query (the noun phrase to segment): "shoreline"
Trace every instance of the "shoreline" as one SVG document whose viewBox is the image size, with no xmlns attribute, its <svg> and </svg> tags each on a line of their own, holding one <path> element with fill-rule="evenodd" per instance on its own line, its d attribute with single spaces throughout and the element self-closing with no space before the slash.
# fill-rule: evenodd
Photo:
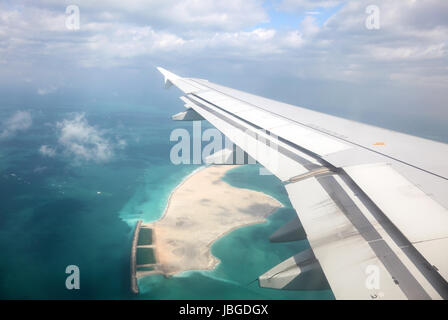
<svg viewBox="0 0 448 320">
<path fill-rule="evenodd" d="M 163 219 L 165 216 L 170 205 L 173 196 L 177 189 L 178 189 L 187 182 L 187 180 L 194 176 L 197 173 L 203 170 L 207 169 L 207 166 L 202 166 L 194 170 L 185 177 L 183 178 L 179 184 L 177 184 L 175 188 L 171 191 L 169 197 L 168 195 L 167 203 L 163 211 L 161 216 L 156 220 L 155 220 L 148 222 L 144 222 L 144 224 L 150 224 Z"/>
<path fill-rule="evenodd" d="M 220 259 L 211 254 L 211 247 L 215 242 L 236 229 L 265 222 L 267 217 L 283 206 L 281 202 L 271 196 L 259 191 L 235 187 L 222 180 L 227 172 L 237 167 L 237 165 L 203 166 L 195 170 L 186 177 L 174 188 L 169 197 L 164 211 L 160 219 L 141 225 L 153 230 L 154 254 L 156 258 L 157 271 L 165 276 L 170 276 L 187 271 L 198 270 L 213 270 L 220 263 Z M 139 277 L 146 276 L 141 273 Z"/>
<path fill-rule="evenodd" d="M 223 237 L 238 229 L 254 225 L 263 223 L 267 221 L 265 217 L 264 219 L 257 222 L 249 223 L 242 225 L 233 227 L 233 228 L 221 234 L 219 234 L 217 239 L 209 243 L 207 246 L 211 252 L 211 248 L 214 243 L 219 240 Z M 200 269 L 203 270 L 212 270 L 216 268 L 218 264 L 222 261 L 217 257 L 215 256 L 211 253 L 211 254 L 214 260 L 216 260 L 216 263 L 210 267 L 205 269 Z M 280 208 L 274 208 L 266 217 L 267 217 L 272 214 Z M 193 271 L 191 270 L 185 270 L 188 271 Z"/>
</svg>

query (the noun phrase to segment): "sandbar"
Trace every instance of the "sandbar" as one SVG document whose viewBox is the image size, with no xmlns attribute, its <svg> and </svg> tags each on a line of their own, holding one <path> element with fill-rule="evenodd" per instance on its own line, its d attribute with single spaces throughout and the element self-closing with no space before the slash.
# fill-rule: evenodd
<svg viewBox="0 0 448 320">
<path fill-rule="evenodd" d="M 237 228 L 266 221 L 266 217 L 282 206 L 278 200 L 264 193 L 246 189 L 233 187 L 222 180 L 227 171 L 234 169 L 237 165 L 217 165 L 205 167 L 195 172 L 189 176 L 179 185 L 172 192 L 163 215 L 159 220 L 141 226 L 153 229 L 153 245 L 155 252 L 158 273 L 168 276 L 180 273 L 189 270 L 207 270 L 215 268 L 220 261 L 211 254 L 210 247 L 219 238 Z"/>
</svg>

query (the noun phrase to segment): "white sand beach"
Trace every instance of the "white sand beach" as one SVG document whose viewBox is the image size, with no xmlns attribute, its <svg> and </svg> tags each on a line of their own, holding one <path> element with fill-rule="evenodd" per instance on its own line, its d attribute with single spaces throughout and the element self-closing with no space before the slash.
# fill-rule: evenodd
<svg viewBox="0 0 448 320">
<path fill-rule="evenodd" d="M 190 270 L 201 270 L 212 269 L 219 263 L 218 259 L 211 254 L 210 247 L 215 241 L 225 234 L 239 227 L 263 222 L 267 216 L 283 205 L 279 201 L 263 193 L 231 186 L 221 180 L 226 172 L 237 166 L 210 166 L 196 172 L 185 179 L 172 193 L 164 213 L 160 220 L 143 225 L 153 229 L 153 238 L 157 263 L 157 269 L 167 276 Z"/>
</svg>

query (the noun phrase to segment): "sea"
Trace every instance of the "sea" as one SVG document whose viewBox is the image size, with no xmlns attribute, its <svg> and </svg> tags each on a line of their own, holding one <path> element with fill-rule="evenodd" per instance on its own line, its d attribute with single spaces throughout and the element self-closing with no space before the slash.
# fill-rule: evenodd
<svg viewBox="0 0 448 320">
<path fill-rule="evenodd" d="M 245 165 L 229 171 L 224 180 L 231 185 L 263 192 L 277 198 L 284 206 L 268 217 L 266 222 L 237 229 L 216 241 L 211 247 L 212 254 L 220 259 L 220 264 L 212 271 L 191 270 L 168 278 L 158 275 L 138 279 L 140 292 L 137 296 L 130 292 L 130 255 L 132 235 L 137 220 L 154 221 L 162 215 L 171 191 L 187 176 L 202 165 L 185 164 L 175 165 L 170 160 L 170 150 L 176 142 L 170 140 L 170 135 L 175 128 L 185 128 L 191 132 L 191 123 L 175 122 L 170 119 L 171 115 L 184 109 L 176 93 L 167 94 L 159 87 L 140 99 L 134 99 L 115 93 L 104 95 L 89 94 L 81 98 L 74 93 L 60 92 L 42 96 L 32 93 L 24 94 L 21 90 L 3 92 L 0 98 L 0 129 L 4 131 L 9 119 L 19 110 L 31 114 L 32 124 L 26 129 L 12 128 L 10 133 L 0 141 L 0 299 L 335 299 L 329 286 L 311 285 L 306 290 L 288 291 L 260 288 L 257 282 L 257 277 L 291 256 L 309 248 L 307 240 L 284 243 L 269 243 L 269 235 L 296 216 L 280 181 L 272 175 L 259 175 L 259 165 Z M 106 161 L 75 158 L 61 143 L 61 122 L 82 115 L 88 124 L 106 141 L 112 145 L 112 153 Z M 79 270 L 79 289 L 66 289 L 67 276 L 66 267 L 74 264 Z M 55 150 L 55 155 L 45 155 L 40 151 L 43 144 Z"/>
</svg>

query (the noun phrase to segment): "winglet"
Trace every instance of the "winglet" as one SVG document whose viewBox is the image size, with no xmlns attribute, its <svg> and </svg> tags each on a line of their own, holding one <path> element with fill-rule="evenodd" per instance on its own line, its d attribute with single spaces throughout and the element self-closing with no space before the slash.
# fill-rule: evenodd
<svg viewBox="0 0 448 320">
<path fill-rule="evenodd" d="M 173 80 L 176 80 L 180 78 L 180 77 L 163 68 L 159 67 L 157 67 L 157 70 L 162 73 L 163 77 L 164 75 L 165 88 L 169 88 L 173 84 Z"/>
<path fill-rule="evenodd" d="M 199 84 L 195 84 L 187 78 L 184 78 L 173 73 L 163 68 L 157 66 L 157 70 L 163 74 L 165 83 L 165 88 L 169 88 L 172 84 L 178 88 L 185 93 L 191 93 L 199 90 L 203 88 Z"/>
</svg>

